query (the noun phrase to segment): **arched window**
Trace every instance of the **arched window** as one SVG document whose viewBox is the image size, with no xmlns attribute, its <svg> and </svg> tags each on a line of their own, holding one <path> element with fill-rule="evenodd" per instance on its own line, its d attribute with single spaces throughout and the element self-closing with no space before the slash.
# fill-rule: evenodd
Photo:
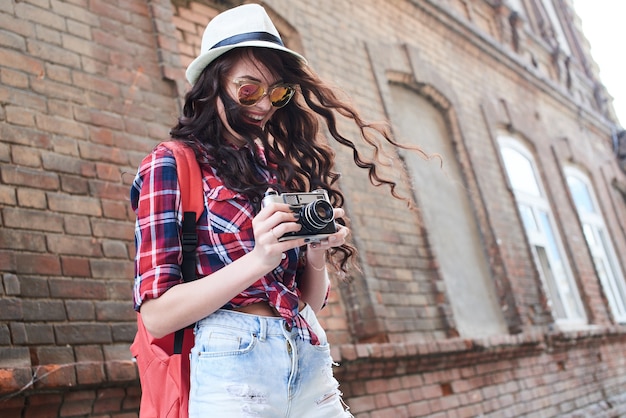
<svg viewBox="0 0 626 418">
<path fill-rule="evenodd" d="M 445 283 L 456 326 L 462 337 L 481 337 L 506 333 L 506 328 L 496 294 L 492 275 L 468 190 L 465 184 L 463 170 L 459 162 L 445 118 L 445 114 L 424 97 L 402 85 L 394 85 L 389 86 L 395 109 L 391 117 L 396 134 L 404 140 L 413 141 L 429 153 L 441 155 L 443 162 L 443 168 L 437 159 L 427 162 L 414 153 L 403 153 L 414 187 L 414 191 L 428 234 L 432 252 L 436 258 L 442 279 Z"/>
<path fill-rule="evenodd" d="M 533 157 L 529 150 L 519 141 L 509 137 L 499 137 L 500 150 L 508 178 L 513 190 L 528 241 L 531 247 L 535 262 L 545 288 L 553 314 L 557 322 L 561 325 L 586 323 L 586 318 L 580 297 L 564 252 L 561 238 L 556 227 L 552 212 Z"/>
<path fill-rule="evenodd" d="M 617 322 L 626 323 L 626 283 L 620 267 L 602 215 L 600 211 L 594 191 L 589 178 L 579 169 L 572 167 L 566 167 L 565 172 L 568 186 L 582 226 L 586 242 L 593 258 L 594 265 L 610 307 L 612 313 Z"/>
</svg>

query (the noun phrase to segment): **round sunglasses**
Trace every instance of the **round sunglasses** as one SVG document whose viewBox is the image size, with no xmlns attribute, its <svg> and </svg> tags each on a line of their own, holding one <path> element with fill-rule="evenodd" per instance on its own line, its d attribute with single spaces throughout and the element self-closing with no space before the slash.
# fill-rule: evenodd
<svg viewBox="0 0 626 418">
<path fill-rule="evenodd" d="M 238 86 L 237 91 L 237 99 L 242 106 L 253 106 L 266 96 L 268 96 L 272 106 L 279 108 L 284 107 L 291 99 L 295 93 L 296 89 L 295 85 L 286 83 L 277 83 L 265 89 L 262 84 L 255 81 L 244 79 L 236 79 L 231 81 Z"/>
</svg>

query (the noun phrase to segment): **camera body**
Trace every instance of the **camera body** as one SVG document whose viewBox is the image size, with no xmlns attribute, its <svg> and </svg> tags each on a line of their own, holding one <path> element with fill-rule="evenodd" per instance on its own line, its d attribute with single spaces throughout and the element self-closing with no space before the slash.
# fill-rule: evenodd
<svg viewBox="0 0 626 418">
<path fill-rule="evenodd" d="M 265 194 L 262 204 L 263 207 L 270 203 L 285 203 L 289 204 L 291 211 L 299 215 L 297 221 L 301 226 L 300 231 L 287 233 L 278 239 L 280 241 L 286 241 L 301 238 L 305 238 L 306 243 L 313 242 L 318 242 L 331 234 L 337 232 L 332 205 L 325 190 L 321 189 L 311 192 L 285 193 L 279 194 L 275 191 L 270 189 Z"/>
</svg>

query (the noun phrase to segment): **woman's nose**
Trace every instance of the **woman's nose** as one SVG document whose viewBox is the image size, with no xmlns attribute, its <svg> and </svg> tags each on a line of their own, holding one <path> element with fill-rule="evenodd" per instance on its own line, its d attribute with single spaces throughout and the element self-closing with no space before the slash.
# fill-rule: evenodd
<svg viewBox="0 0 626 418">
<path fill-rule="evenodd" d="M 270 110 L 272 108 L 272 104 L 270 100 L 270 98 L 268 94 L 266 94 L 257 102 L 257 106 L 263 110 L 266 111 Z"/>
</svg>

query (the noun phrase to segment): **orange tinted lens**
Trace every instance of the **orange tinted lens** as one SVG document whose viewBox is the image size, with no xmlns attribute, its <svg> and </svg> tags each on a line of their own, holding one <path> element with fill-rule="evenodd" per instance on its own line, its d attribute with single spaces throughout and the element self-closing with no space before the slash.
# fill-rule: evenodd
<svg viewBox="0 0 626 418">
<path fill-rule="evenodd" d="M 238 98 L 239 102 L 243 105 L 248 106 L 255 104 L 259 99 L 263 97 L 264 91 L 262 87 L 254 84 L 243 84 L 239 87 L 238 94 Z"/>
<path fill-rule="evenodd" d="M 294 93 L 293 87 L 288 85 L 282 86 L 277 86 L 272 89 L 269 94 L 270 100 L 273 106 L 277 107 L 281 107 L 288 103 Z"/>
</svg>

